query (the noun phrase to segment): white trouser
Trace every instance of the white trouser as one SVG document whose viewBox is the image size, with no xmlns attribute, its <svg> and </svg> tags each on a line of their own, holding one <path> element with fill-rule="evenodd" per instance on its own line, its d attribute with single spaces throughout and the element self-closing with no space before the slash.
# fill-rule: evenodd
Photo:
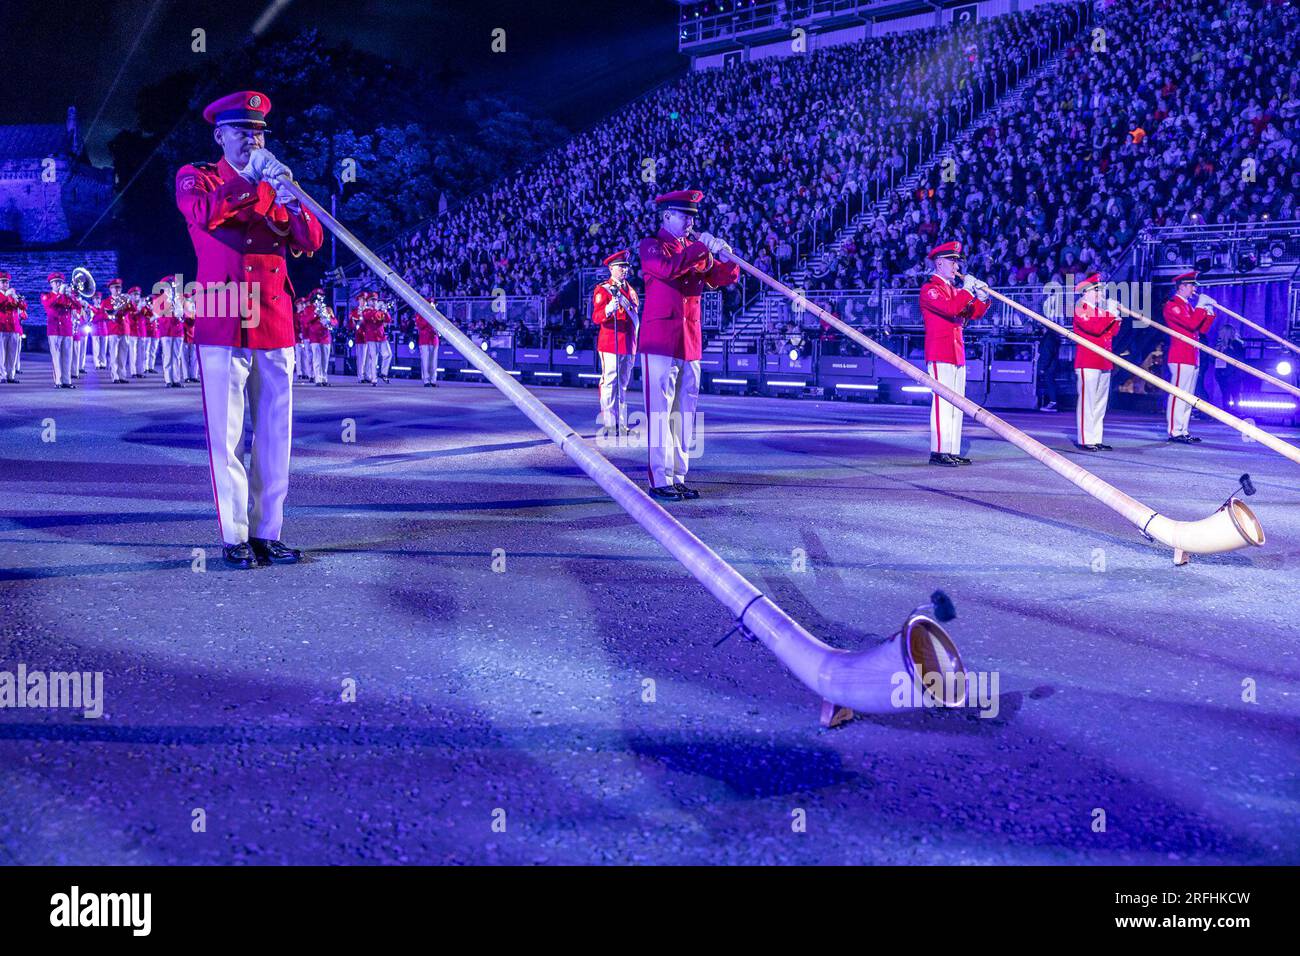
<svg viewBox="0 0 1300 956">
<path fill-rule="evenodd" d="M 319 342 L 309 344 L 312 361 L 312 367 L 314 374 L 314 381 L 319 382 L 327 382 L 332 350 L 332 342 Z"/>
<path fill-rule="evenodd" d="M 106 336 L 96 335 L 92 339 L 92 355 L 95 368 L 104 368 L 106 360 Z"/>
<path fill-rule="evenodd" d="M 1111 371 L 1086 368 L 1076 368 L 1076 381 L 1078 394 L 1077 413 L 1077 443 L 1083 445 L 1101 444 L 1103 438 L 1103 421 L 1107 410 L 1111 376 Z"/>
<path fill-rule="evenodd" d="M 183 339 L 179 337 L 166 337 L 161 339 L 162 361 L 162 367 L 165 383 L 182 383 L 184 375 L 182 356 Z"/>
<path fill-rule="evenodd" d="M 18 357 L 21 350 L 22 334 L 17 332 L 0 333 L 0 378 L 11 379 L 16 377 L 18 364 Z"/>
<path fill-rule="evenodd" d="M 299 342 L 294 345 L 294 351 L 295 367 L 298 371 L 299 376 L 306 374 L 306 369 L 309 367 L 304 355 L 305 347 L 304 343 Z"/>
<path fill-rule="evenodd" d="M 370 381 L 374 379 L 376 374 L 373 368 L 377 357 L 377 343 L 369 342 L 363 342 L 357 344 L 358 354 L 357 364 L 358 370 L 358 377 L 363 381 Z"/>
<path fill-rule="evenodd" d="M 109 335 L 106 342 L 107 358 L 107 364 L 112 381 L 120 381 L 124 377 L 125 351 L 123 336 L 117 335 Z"/>
<path fill-rule="evenodd" d="M 71 377 L 74 341 L 71 336 L 55 335 L 49 335 L 48 340 L 53 372 L 53 380 L 56 385 L 71 384 Z"/>
<path fill-rule="evenodd" d="M 648 463 L 651 486 L 662 487 L 686 482 L 691 453 L 698 453 L 694 446 L 700 378 L 700 363 L 657 354 L 643 354 L 643 386 L 648 422 Z"/>
<path fill-rule="evenodd" d="M 419 345 L 422 383 L 436 383 L 438 367 L 437 363 L 438 359 L 439 345 Z"/>
<path fill-rule="evenodd" d="M 144 339 L 145 347 L 145 368 L 150 371 L 155 369 L 159 346 L 161 340 L 158 338 L 149 337 Z"/>
<path fill-rule="evenodd" d="M 73 345 L 72 371 L 75 376 L 85 371 L 86 356 L 87 336 L 83 335 L 79 340 L 74 338 Z"/>
<path fill-rule="evenodd" d="M 184 373 L 184 377 L 196 379 L 200 377 L 197 352 L 197 346 L 193 343 L 183 343 L 182 350 Z"/>
<path fill-rule="evenodd" d="M 601 366 L 601 376 L 599 382 L 599 393 L 602 425 L 607 429 L 618 428 L 626 429 L 627 421 L 627 391 L 631 378 L 635 357 L 630 354 L 607 353 L 602 351 L 598 353 Z M 615 418 L 615 408 L 617 404 L 617 418 Z"/>
<path fill-rule="evenodd" d="M 139 340 L 137 336 L 125 335 L 124 339 L 125 349 L 125 375 L 136 376 L 140 371 L 139 348 Z"/>
<path fill-rule="evenodd" d="M 961 450 L 961 436 L 964 415 L 960 409 L 935 394 L 932 399 L 932 409 L 930 420 L 932 453 L 959 455 Z M 966 366 L 937 362 L 928 362 L 928 373 L 942 384 L 964 396 L 966 377 Z"/>
<path fill-rule="evenodd" d="M 1177 399 L 1170 395 L 1167 404 L 1167 420 L 1168 434 L 1172 437 L 1189 435 L 1189 426 L 1192 407 L 1189 403 Z M 1194 365 L 1175 364 L 1169 366 L 1171 384 L 1189 393 L 1195 392 L 1199 369 Z"/>
<path fill-rule="evenodd" d="M 222 539 L 227 546 L 244 542 L 251 536 L 268 539 L 280 539 L 289 472 L 292 416 L 293 348 L 261 350 L 205 345 L 198 348 L 203 405 L 213 487 Z M 253 433 L 250 463 L 247 473 L 243 461 L 243 438 L 246 389 Z"/>
<path fill-rule="evenodd" d="M 390 341 L 386 337 L 378 343 L 380 366 L 380 373 L 383 378 L 388 378 L 393 358 L 393 349 Z"/>
</svg>

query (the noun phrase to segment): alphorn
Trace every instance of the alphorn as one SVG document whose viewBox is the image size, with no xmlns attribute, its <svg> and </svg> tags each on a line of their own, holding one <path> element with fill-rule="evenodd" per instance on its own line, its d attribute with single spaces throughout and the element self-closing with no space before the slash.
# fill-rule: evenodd
<svg viewBox="0 0 1300 956">
<path fill-rule="evenodd" d="M 989 294 L 996 299 L 1110 361 L 1140 378 L 1212 417 L 1234 428 L 1246 436 L 1300 465 L 1300 449 L 1283 440 L 1176 386 L 1049 319 L 989 287 Z M 1151 321 L 1143 316 L 1142 321 Z"/>
<path fill-rule="evenodd" d="M 305 208 L 344 243 L 404 301 L 425 319 L 554 443 L 731 612 L 740 631 L 764 644 L 802 683 L 822 698 L 822 722 L 831 726 L 847 717 L 842 708 L 880 714 L 896 712 L 900 707 L 965 706 L 966 672 L 956 645 L 940 622 L 947 600 L 936 593 L 931 604 L 912 610 L 899 630 L 881 645 L 855 652 L 831 647 L 814 637 L 676 519 L 492 359 L 297 184 L 288 178 L 280 180 Z"/>
<path fill-rule="evenodd" d="M 950 403 L 1137 526 L 1144 536 L 1173 549 L 1175 565 L 1187 564 L 1190 554 L 1206 555 L 1235 550 L 1249 545 L 1261 546 L 1265 539 L 1261 523 L 1248 506 L 1234 495 L 1212 515 L 1197 521 L 1182 521 L 1170 518 L 1143 504 L 922 371 L 904 359 L 732 252 L 723 251 L 718 257 L 733 262 L 764 284 L 788 297 L 799 307 L 809 310 L 838 331 Z"/>
<path fill-rule="evenodd" d="M 1170 336 L 1275 386 L 1300 398 L 1300 389 L 1267 373 L 1222 352 L 1202 342 L 1152 319 L 1118 302 L 1110 303 L 1121 313 L 1135 320 L 1165 332 Z"/>
<path fill-rule="evenodd" d="M 1220 311 L 1282 345 L 1293 352 L 1300 354 L 1300 346 L 1293 342 L 1277 334 L 1216 301 L 1214 307 Z M 1214 288 L 1212 284 L 1206 288 Z"/>
</svg>

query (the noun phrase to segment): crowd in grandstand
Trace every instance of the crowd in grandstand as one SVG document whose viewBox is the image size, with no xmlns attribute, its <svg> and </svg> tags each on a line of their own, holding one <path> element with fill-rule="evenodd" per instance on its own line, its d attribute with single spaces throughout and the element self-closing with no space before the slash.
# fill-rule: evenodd
<svg viewBox="0 0 1300 956">
<path fill-rule="evenodd" d="M 947 26 L 892 34 L 797 55 L 761 59 L 722 70 L 695 71 L 629 105 L 527 169 L 399 239 L 393 252 L 399 268 L 428 293 L 487 294 L 499 287 L 509 294 L 554 294 L 581 267 L 597 263 L 612 249 L 635 246 L 653 220 L 649 199 L 666 188 L 686 184 L 706 191 L 708 212 L 701 226 L 722 235 L 768 270 L 779 271 L 795 259 L 797 239 L 842 199 L 902 171 L 905 153 L 922 133 L 925 139 L 971 97 L 971 89 L 1059 35 L 1078 9 L 1068 3 L 995 18 L 970 27 Z"/>
<path fill-rule="evenodd" d="M 961 238 L 972 253 L 970 270 L 1000 284 L 1029 285 L 1111 267 L 1140 226 L 1296 218 L 1296 197 L 1300 192 L 1300 74 L 1293 68 L 1300 50 L 1300 18 L 1295 7 L 1272 0 L 1118 0 L 1100 5 L 1098 19 L 1063 56 L 1059 71 L 1043 76 L 1027 90 L 1024 113 L 977 132 L 956 154 L 955 180 L 947 183 L 938 165 L 908 197 L 895 197 L 887 211 L 847 241 L 835 266 L 809 284 L 815 288 L 869 288 L 918 284 L 922 279 L 924 250 L 939 236 Z"/>
</svg>

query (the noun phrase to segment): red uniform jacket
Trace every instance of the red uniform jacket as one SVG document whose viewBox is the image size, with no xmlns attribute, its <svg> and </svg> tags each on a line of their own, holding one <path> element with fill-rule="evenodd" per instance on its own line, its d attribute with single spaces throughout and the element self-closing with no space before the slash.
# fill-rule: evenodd
<svg viewBox="0 0 1300 956">
<path fill-rule="evenodd" d="M 1075 307 L 1073 318 L 1073 330 L 1077 335 L 1111 351 L 1112 342 L 1119 327 L 1119 321 L 1115 315 L 1101 308 L 1096 308 L 1083 301 L 1079 301 Z M 1093 352 L 1087 348 L 1076 344 L 1074 367 L 1078 369 L 1095 369 L 1105 371 L 1113 370 L 1113 362 Z"/>
<path fill-rule="evenodd" d="M 100 307 L 106 318 L 106 331 L 108 335 L 125 335 L 125 325 L 123 321 L 124 305 L 115 309 L 111 296 L 106 296 L 102 299 Z"/>
<path fill-rule="evenodd" d="M 1200 333 L 1208 332 L 1214 320 L 1214 314 L 1207 309 L 1193 308 L 1188 301 L 1176 295 L 1165 303 L 1163 310 L 1164 324 L 1177 331 L 1199 342 Z M 1195 366 L 1199 364 L 1200 350 L 1171 336 L 1170 344 L 1166 361 L 1168 365 L 1179 364 Z"/>
<path fill-rule="evenodd" d="M 25 315 L 21 308 L 18 298 L 18 293 L 11 288 L 4 292 L 0 292 L 0 333 L 21 333 L 21 320 Z"/>
<path fill-rule="evenodd" d="M 366 336 L 367 330 L 363 321 L 363 312 L 359 309 L 352 309 L 349 314 L 349 328 L 352 332 L 353 341 L 356 343 L 363 343 L 367 341 Z"/>
<path fill-rule="evenodd" d="M 151 307 L 156 320 L 156 326 L 158 330 L 158 337 L 181 337 L 183 333 L 183 321 L 175 316 L 175 306 L 170 296 L 160 294 L 151 298 Z"/>
<path fill-rule="evenodd" d="M 638 338 L 639 352 L 669 356 L 684 360 L 699 360 L 702 354 L 700 312 L 700 295 L 705 288 L 717 288 L 737 282 L 740 268 L 734 263 L 717 263 L 702 242 L 674 238 L 662 228 L 655 236 L 641 240 L 639 251 L 646 290 L 646 296 Z"/>
<path fill-rule="evenodd" d="M 925 341 L 924 356 L 927 362 L 938 362 L 961 366 L 965 365 L 963 327 L 966 322 L 982 317 L 988 309 L 988 303 L 979 301 L 972 293 L 951 285 L 934 273 L 922 287 L 920 293 L 920 310 L 924 319 Z"/>
<path fill-rule="evenodd" d="M 416 324 L 418 336 L 418 345 L 425 346 L 436 346 L 440 345 L 440 338 L 436 330 L 432 324 L 420 314 L 416 313 Z"/>
<path fill-rule="evenodd" d="M 92 305 L 92 334 L 97 337 L 103 337 L 109 334 L 108 329 L 108 318 L 101 304 L 96 304 Z"/>
<path fill-rule="evenodd" d="M 292 347 L 295 342 L 293 326 L 293 290 L 287 273 L 286 252 L 313 254 L 323 243 L 322 227 L 307 210 L 295 213 L 274 202 L 275 190 L 269 183 L 249 184 L 223 158 L 218 162 L 182 166 L 176 177 L 176 204 L 185 218 L 197 259 L 196 279 L 212 294 L 196 302 L 195 344 L 270 349 Z M 240 283 L 238 298 L 226 292 L 215 293 L 207 284 Z M 245 319 L 230 305 L 244 302 Z"/>
<path fill-rule="evenodd" d="M 313 305 L 308 305 L 301 315 L 307 342 L 321 344 L 332 344 L 332 331 L 337 325 L 337 321 L 330 312 L 319 313 Z"/>
<path fill-rule="evenodd" d="M 596 285 L 593 293 L 592 320 L 600 328 L 597 344 L 597 351 L 614 354 L 635 354 L 635 325 L 629 311 L 620 305 L 612 315 L 606 315 L 607 306 L 615 297 L 615 293 L 621 291 L 623 298 L 629 300 L 633 310 L 639 312 L 640 300 L 634 288 L 625 282 L 620 289 L 615 289 L 611 279 Z"/>
<path fill-rule="evenodd" d="M 365 337 L 362 341 L 377 343 L 383 341 L 387 336 L 387 329 L 391 319 L 386 311 L 375 309 L 365 309 L 362 315 L 362 321 L 365 332 Z"/>
<path fill-rule="evenodd" d="M 64 293 L 46 292 L 40 297 L 47 316 L 47 335 L 72 336 L 75 324 L 80 308 L 80 301 Z"/>
</svg>

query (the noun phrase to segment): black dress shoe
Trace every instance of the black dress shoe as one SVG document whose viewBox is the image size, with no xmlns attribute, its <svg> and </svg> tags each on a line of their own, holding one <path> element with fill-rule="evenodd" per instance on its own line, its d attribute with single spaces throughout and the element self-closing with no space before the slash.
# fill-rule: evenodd
<svg viewBox="0 0 1300 956">
<path fill-rule="evenodd" d="M 939 453 L 931 452 L 929 459 L 929 465 L 948 467 L 959 467 L 959 463 L 950 455 L 943 453 Z"/>
<path fill-rule="evenodd" d="M 649 489 L 651 495 L 661 499 L 678 501 L 682 499 L 682 495 L 672 486 L 665 486 L 659 487 L 651 486 Z"/>
<path fill-rule="evenodd" d="M 1167 439 L 1169 442 L 1187 444 L 1192 444 L 1199 440 L 1192 439 L 1189 435 L 1180 435 L 1178 436 L 1171 436 Z"/>
<path fill-rule="evenodd" d="M 1093 446 L 1094 450 L 1105 451 L 1110 451 L 1114 450 L 1112 446 L 1104 443 L 1098 443 Z"/>
<path fill-rule="evenodd" d="M 1078 450 L 1091 452 L 1097 450 L 1097 446 L 1090 444 L 1083 444 L 1075 442 L 1075 446 Z"/>
<path fill-rule="evenodd" d="M 972 461 L 970 458 L 957 455 L 950 455 L 950 457 L 960 465 L 971 465 Z"/>
<path fill-rule="evenodd" d="M 673 490 L 677 491 L 681 498 L 686 499 L 698 499 L 700 496 L 700 492 L 687 486 L 683 483 L 677 482 L 672 485 Z"/>
<path fill-rule="evenodd" d="M 289 547 L 277 539 L 262 539 L 250 536 L 249 543 L 259 562 L 267 563 L 286 564 L 298 562 L 302 555 L 301 551 Z"/>
<path fill-rule="evenodd" d="M 1201 443 L 1202 439 L 1196 436 L 1188 435 L 1184 437 L 1191 443 Z"/>
<path fill-rule="evenodd" d="M 232 567 L 240 569 L 251 569 L 256 564 L 256 558 L 253 551 L 248 542 L 244 542 L 239 544 L 223 546 L 223 558 L 226 564 Z"/>
</svg>

